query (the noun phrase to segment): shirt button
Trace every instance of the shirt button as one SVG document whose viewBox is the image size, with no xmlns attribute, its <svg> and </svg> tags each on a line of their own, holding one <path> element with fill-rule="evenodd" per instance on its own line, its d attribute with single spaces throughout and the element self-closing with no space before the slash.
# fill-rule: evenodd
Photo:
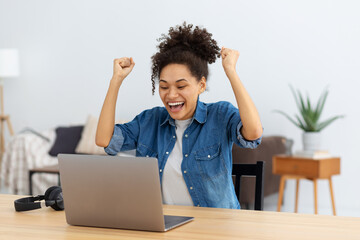
<svg viewBox="0 0 360 240">
<path fill-rule="evenodd" d="M 188 136 L 188 134 L 185 134 L 186 139 Z"/>
<path fill-rule="evenodd" d="M 162 172 L 162 169 L 158 170 L 161 172 Z"/>
<path fill-rule="evenodd" d="M 166 152 L 166 154 L 169 154 L 169 152 Z"/>
<path fill-rule="evenodd" d="M 175 136 L 172 137 L 175 138 Z"/>
<path fill-rule="evenodd" d="M 185 157 L 188 157 L 188 154 L 185 154 Z"/>
<path fill-rule="evenodd" d="M 210 154 L 209 156 L 208 154 L 208 158 L 211 158 Z"/>
<path fill-rule="evenodd" d="M 187 172 L 185 169 L 184 173 L 186 174 Z"/>
<path fill-rule="evenodd" d="M 200 207 L 199 203 L 197 206 L 198 207 Z"/>
<path fill-rule="evenodd" d="M 146 157 L 149 157 L 149 155 L 146 155 Z"/>
<path fill-rule="evenodd" d="M 194 187 L 190 187 L 190 190 L 194 189 L 192 188 Z"/>
</svg>

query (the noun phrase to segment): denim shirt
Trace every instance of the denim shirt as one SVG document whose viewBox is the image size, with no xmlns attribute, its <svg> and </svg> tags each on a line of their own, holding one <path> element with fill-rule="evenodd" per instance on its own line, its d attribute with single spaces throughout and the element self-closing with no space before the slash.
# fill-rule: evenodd
<svg viewBox="0 0 360 240">
<path fill-rule="evenodd" d="M 189 192 L 195 206 L 239 209 L 240 205 L 237 199 L 234 188 L 232 177 L 232 149 L 233 143 L 245 148 L 255 148 L 261 143 L 261 137 L 253 141 L 249 141 L 243 138 L 240 131 L 242 125 L 238 109 L 228 102 L 220 102 L 207 104 L 198 100 L 196 110 L 190 124 L 184 133 L 182 146 L 183 158 L 181 166 L 182 173 Z M 116 155 L 118 152 L 136 149 L 136 156 L 149 157 L 154 157 L 158 159 L 160 182 L 162 182 L 163 170 L 176 141 L 175 126 L 175 122 L 168 113 L 165 107 L 156 107 L 152 109 L 143 111 L 130 122 L 125 124 L 116 124 L 112 138 L 109 144 L 105 149 L 106 153 L 110 155 Z"/>
</svg>

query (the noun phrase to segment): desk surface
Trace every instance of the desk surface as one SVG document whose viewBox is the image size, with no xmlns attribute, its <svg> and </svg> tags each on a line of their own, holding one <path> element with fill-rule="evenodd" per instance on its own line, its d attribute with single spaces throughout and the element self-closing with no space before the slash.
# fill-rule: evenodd
<svg viewBox="0 0 360 240">
<path fill-rule="evenodd" d="M 324 239 L 328 240 L 333 239 L 360 239 L 360 218 L 287 213 L 221 209 L 174 206 L 164 206 L 164 213 L 170 215 L 182 215 L 195 217 L 194 221 L 187 224 L 164 233 L 100 228 L 83 227 L 71 226 L 66 223 L 64 211 L 56 212 L 50 208 L 46 208 L 25 212 L 15 212 L 13 205 L 13 201 L 20 197 L 12 195 L 0 195 L 0 240 L 4 239 L 8 240 L 15 239 L 83 239 L 89 240 L 96 239 L 204 239 L 223 239 L 290 239 L 294 240 L 299 239 Z"/>
</svg>

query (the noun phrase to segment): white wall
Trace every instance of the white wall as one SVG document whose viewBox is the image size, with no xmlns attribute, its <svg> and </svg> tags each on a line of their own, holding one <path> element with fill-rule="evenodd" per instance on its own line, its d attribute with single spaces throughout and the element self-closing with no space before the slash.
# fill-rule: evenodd
<svg viewBox="0 0 360 240">
<path fill-rule="evenodd" d="M 265 135 L 284 135 L 295 140 L 294 150 L 301 148 L 301 132 L 283 117 L 272 112 L 276 108 L 292 114 L 297 111 L 288 84 L 307 92 L 315 101 L 325 87 L 329 85 L 330 93 L 322 118 L 345 113 L 346 118 L 336 122 L 323 131 L 323 148 L 342 158 L 341 175 L 333 178 L 338 215 L 360 216 L 360 194 L 357 190 L 359 179 L 360 157 L 356 150 L 360 133 L 357 121 L 360 117 L 358 87 L 360 60 L 360 1 L 305 0 L 301 1 L 276 0 L 272 1 L 188 1 L 123 1 L 115 0 L 99 1 L 0 0 L 0 48 L 19 48 L 21 63 L 21 76 L 16 79 L 5 79 L 5 112 L 9 113 L 16 133 L 25 127 L 42 130 L 72 123 L 84 123 L 88 114 L 98 115 L 112 74 L 112 61 L 114 57 L 132 56 L 137 64 L 122 88 L 117 109 L 117 118 L 130 119 L 142 110 L 161 104 L 158 94 L 151 96 L 150 57 L 156 50 L 157 38 L 169 28 L 184 21 L 204 26 L 210 31 L 221 46 L 238 49 L 241 53 L 238 65 L 239 74 L 257 106 L 265 129 Z M 202 96 L 202 100 L 209 102 L 224 100 L 237 104 L 219 61 L 210 67 L 209 91 Z M 299 212 L 313 212 L 313 192 L 311 184 L 303 181 L 300 188 Z M 326 180 L 319 183 L 319 213 L 331 214 L 328 186 Z M 288 182 L 284 210 L 292 212 L 294 203 L 294 183 Z"/>
</svg>

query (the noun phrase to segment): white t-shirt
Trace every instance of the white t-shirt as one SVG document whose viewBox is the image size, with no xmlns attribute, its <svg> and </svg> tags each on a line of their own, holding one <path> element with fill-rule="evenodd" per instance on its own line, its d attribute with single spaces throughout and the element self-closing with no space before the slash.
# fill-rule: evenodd
<svg viewBox="0 0 360 240">
<path fill-rule="evenodd" d="M 174 148 L 170 154 L 165 166 L 162 179 L 162 195 L 164 204 L 174 205 L 178 205 L 193 206 L 193 202 L 190 195 L 182 174 L 181 165 L 183 159 L 182 146 L 182 139 L 184 132 L 190 123 L 191 119 L 185 120 L 175 120 L 176 130 L 176 142 Z"/>
</svg>

